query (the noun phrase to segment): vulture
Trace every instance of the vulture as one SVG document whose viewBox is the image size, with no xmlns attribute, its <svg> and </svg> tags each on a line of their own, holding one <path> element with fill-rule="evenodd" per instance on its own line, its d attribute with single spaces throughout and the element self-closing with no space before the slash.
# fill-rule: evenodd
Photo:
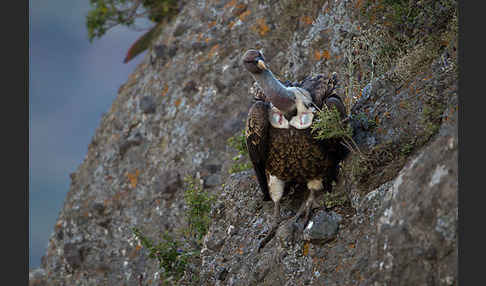
<svg viewBox="0 0 486 286">
<path fill-rule="evenodd" d="M 283 195 L 286 183 L 292 182 L 306 185 L 309 191 L 308 199 L 302 204 L 294 218 L 296 222 L 304 214 L 304 226 L 308 223 L 310 211 L 313 209 L 315 192 L 322 191 L 331 191 L 333 181 L 337 179 L 338 165 L 347 153 L 347 149 L 337 139 L 319 140 L 314 138 L 310 127 L 317 110 L 326 107 L 335 106 L 339 112 L 342 120 L 346 115 L 345 106 L 340 98 L 334 91 L 338 79 L 335 72 L 326 80 L 323 75 L 308 77 L 300 83 L 293 84 L 283 83 L 276 78 L 266 64 L 262 52 L 257 50 L 249 50 L 243 55 L 242 64 L 251 75 L 258 85 L 257 94 L 247 116 L 245 132 L 247 149 L 265 202 L 270 200 L 274 202 L 273 224 L 267 236 L 260 242 L 259 251 L 273 237 L 280 223 L 284 220 L 280 216 L 280 201 Z"/>
</svg>

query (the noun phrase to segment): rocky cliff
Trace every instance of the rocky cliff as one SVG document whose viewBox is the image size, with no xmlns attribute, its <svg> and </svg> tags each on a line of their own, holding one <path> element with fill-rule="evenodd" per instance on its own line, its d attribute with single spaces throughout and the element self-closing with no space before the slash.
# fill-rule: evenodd
<svg viewBox="0 0 486 286">
<path fill-rule="evenodd" d="M 200 178 L 204 190 L 216 196 L 211 212 L 209 229 L 203 240 L 200 254 L 180 280 L 168 284 L 225 285 L 457 285 L 457 194 L 458 190 L 457 77 L 457 29 L 455 1 L 421 1 L 420 7 L 428 16 L 408 10 L 409 1 L 269 1 L 203 0 L 189 2 L 175 19 L 166 26 L 143 61 L 120 89 L 111 109 L 105 114 L 90 144 L 85 160 L 71 176 L 71 185 L 53 232 L 41 268 L 30 272 L 30 285 L 161 285 L 166 276 L 132 232 L 133 227 L 141 229 L 146 237 L 156 240 L 165 232 L 174 233 L 185 225 L 184 176 Z M 295 235 L 290 224 L 281 224 L 275 237 L 261 252 L 257 252 L 258 242 L 270 226 L 273 203 L 264 202 L 252 170 L 229 174 L 236 151 L 228 145 L 227 139 L 240 133 L 251 102 L 250 89 L 254 82 L 240 64 L 240 56 L 249 48 L 262 49 L 271 68 L 282 80 L 299 81 L 308 75 L 338 73 L 340 80 L 339 92 L 348 105 L 356 146 L 341 165 L 340 177 L 331 194 L 319 194 L 320 207 L 315 209 L 308 227 Z M 283 198 L 281 212 L 293 214 L 305 197 L 305 190 L 294 185 Z M 197 273 L 197 279 L 187 273 Z"/>
</svg>

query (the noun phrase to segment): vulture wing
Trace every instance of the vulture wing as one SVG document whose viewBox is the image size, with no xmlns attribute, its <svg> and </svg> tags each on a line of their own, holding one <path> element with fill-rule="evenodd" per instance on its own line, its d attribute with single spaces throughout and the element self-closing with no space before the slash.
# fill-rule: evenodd
<svg viewBox="0 0 486 286">
<path fill-rule="evenodd" d="M 323 104 L 326 103 L 326 100 L 331 97 L 339 97 L 335 94 L 335 90 L 338 82 L 337 75 L 334 71 L 328 78 L 321 74 L 314 76 L 310 76 L 304 79 L 299 85 L 301 87 L 307 90 L 311 95 L 314 103 L 321 109 L 323 108 Z"/>
<path fill-rule="evenodd" d="M 336 107 L 336 108 L 340 114 L 341 120 L 342 120 L 347 116 L 346 111 L 346 109 L 340 97 L 335 94 L 332 94 L 331 96 L 327 98 L 324 102 L 325 104 L 328 108 L 332 108 L 332 106 Z"/>
<path fill-rule="evenodd" d="M 321 143 L 321 145 L 324 145 L 328 152 L 328 159 L 332 161 L 336 164 L 344 159 L 344 158 L 350 151 L 341 143 L 339 139 L 332 139 Z M 332 93 L 328 95 L 326 99 L 324 99 L 324 104 L 329 108 L 336 107 L 340 115 L 342 121 L 347 115 L 345 105 L 341 99 L 336 93 L 332 92 Z M 329 178 L 337 182 L 339 172 L 339 168 L 331 168 L 330 171 Z M 326 186 L 327 189 L 330 189 L 330 186 Z"/>
<path fill-rule="evenodd" d="M 269 104 L 263 101 L 256 101 L 252 106 L 249 111 L 246 123 L 246 128 L 245 132 L 246 138 L 246 143 L 250 158 L 254 168 L 259 184 L 264 196 L 265 201 L 271 200 L 269 192 L 267 179 L 265 171 L 265 167 L 268 151 L 268 135 L 269 125 L 268 116 Z"/>
<path fill-rule="evenodd" d="M 338 81 L 337 74 L 333 72 L 328 78 L 321 74 L 314 76 L 310 76 L 303 80 L 300 84 L 301 87 L 309 91 L 315 104 L 322 110 L 326 105 L 329 108 L 336 107 L 336 108 L 340 114 L 341 119 L 344 119 L 347 115 L 345 106 L 341 98 L 336 93 L 336 89 Z M 326 150 L 327 158 L 333 165 L 337 164 L 350 152 L 345 146 L 341 144 L 340 139 L 329 139 L 320 141 L 319 143 L 324 150 Z M 329 168 L 327 176 L 328 180 L 324 182 L 326 191 L 331 190 L 331 181 L 333 180 L 337 181 L 338 173 L 338 168 Z"/>
</svg>

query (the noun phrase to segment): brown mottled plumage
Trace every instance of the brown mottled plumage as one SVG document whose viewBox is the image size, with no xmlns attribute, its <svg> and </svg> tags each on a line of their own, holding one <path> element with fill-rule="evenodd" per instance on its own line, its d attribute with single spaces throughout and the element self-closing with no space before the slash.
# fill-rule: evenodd
<svg viewBox="0 0 486 286">
<path fill-rule="evenodd" d="M 313 105 L 321 109 L 325 105 L 329 107 L 336 106 L 342 118 L 345 118 L 345 108 L 343 102 L 334 92 L 337 79 L 335 72 L 327 81 L 322 75 L 307 78 L 299 84 L 295 84 L 291 87 L 285 86 L 277 80 L 266 66 L 261 52 L 253 50 L 248 50 L 243 57 L 243 63 L 261 88 L 255 97 L 255 102 L 249 110 L 246 126 L 246 142 L 249 153 L 259 184 L 264 195 L 264 200 L 274 200 L 274 224 L 270 232 L 260 244 L 259 250 L 272 238 L 280 222 L 280 201 L 285 183 L 290 182 L 306 183 L 310 191 L 308 199 L 302 206 L 295 217 L 296 220 L 304 213 L 306 225 L 313 205 L 314 191 L 322 190 L 331 191 L 331 182 L 337 178 L 337 166 L 347 151 L 337 140 L 318 140 L 312 137 L 311 128 L 298 129 L 291 125 L 277 128 L 270 124 L 269 116 L 272 106 L 281 112 L 288 121 L 301 111 L 297 103 L 302 93 L 297 88 L 304 89 L 308 93 Z M 305 103 L 299 106 L 307 111 L 311 108 L 310 104 Z"/>
<path fill-rule="evenodd" d="M 335 163 L 332 159 L 328 158 L 327 153 L 323 145 L 316 139 L 314 139 L 308 129 L 299 130 L 292 127 L 288 129 L 281 129 L 270 127 L 268 140 L 269 144 L 269 150 L 265 168 L 269 173 L 284 181 L 294 181 L 300 183 L 306 183 L 310 180 L 329 176 L 328 171 L 333 168 Z"/>
<path fill-rule="evenodd" d="M 269 127 L 270 125 L 268 120 L 260 120 L 268 117 L 268 112 L 269 104 L 262 101 L 256 101 L 250 109 L 247 120 L 245 133 L 248 152 L 258 179 L 261 188 L 264 195 L 264 200 L 266 201 L 271 199 L 269 194 L 265 168 L 268 150 L 269 146 L 267 140 Z"/>
</svg>

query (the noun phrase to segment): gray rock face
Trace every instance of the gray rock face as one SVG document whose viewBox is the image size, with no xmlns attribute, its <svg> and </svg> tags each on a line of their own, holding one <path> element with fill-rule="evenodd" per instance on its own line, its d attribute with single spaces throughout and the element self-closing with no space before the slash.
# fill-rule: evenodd
<svg viewBox="0 0 486 286">
<path fill-rule="evenodd" d="M 184 224 L 183 178 L 187 175 L 200 178 L 208 191 L 218 196 L 211 212 L 211 226 L 204 240 L 200 268 L 200 285 L 457 285 L 457 74 L 440 67 L 440 58 L 427 70 L 428 78 L 417 75 L 412 83 L 415 88 L 401 87 L 382 79 L 374 79 L 352 110 L 355 115 L 364 114 L 367 119 L 361 122 L 357 117 L 351 122 L 355 130 L 355 140 L 362 151 L 381 150 L 380 161 L 373 166 L 373 171 L 359 177 L 352 169 L 354 154 L 346 159 L 334 192 L 344 194 L 351 202 L 344 207 L 325 210 L 325 194 L 318 194 L 316 200 L 320 205 L 310 217 L 314 224 L 308 230 L 293 232 L 289 223 L 282 223 L 275 236 L 261 252 L 257 252 L 258 243 L 271 225 L 273 202 L 264 202 L 252 170 L 228 175 L 236 151 L 227 146 L 226 140 L 242 130 L 251 101 L 249 93 L 253 80 L 239 63 L 242 53 L 249 48 L 263 49 L 269 67 L 285 80 L 298 81 L 310 74 L 337 72 L 340 76 L 346 74 L 346 40 L 359 33 L 360 21 L 354 16 L 355 3 L 351 1 L 312 1 L 303 5 L 296 1 L 203 1 L 189 1 L 173 22 L 168 24 L 144 60 L 120 89 L 116 99 L 96 130 L 84 161 L 72 175 L 70 189 L 51 236 L 41 269 L 30 271 L 30 285 L 159 285 L 162 272 L 133 235 L 132 228 L 137 227 L 148 237 L 157 241 L 164 231 L 174 232 Z M 424 117 L 425 100 L 431 92 L 442 101 L 443 113 L 438 132 L 430 133 Z M 295 214 L 307 194 L 303 186 L 292 186 L 282 199 L 282 216 Z M 378 120 L 378 127 L 372 125 L 368 119 Z M 411 141 L 414 148 L 405 148 Z"/>
<path fill-rule="evenodd" d="M 324 243 L 335 238 L 338 231 L 339 222 L 342 220 L 341 216 L 333 212 L 330 214 L 324 211 L 320 211 L 314 215 L 314 216 L 309 222 L 303 232 L 304 239 L 308 241 L 317 242 L 322 242 Z"/>
<path fill-rule="evenodd" d="M 266 232 L 271 218 L 271 203 L 263 203 L 257 185 L 248 173 L 240 173 L 230 178 L 220 198 L 222 207 L 218 216 L 213 217 L 213 223 L 206 238 L 206 248 L 202 254 L 203 261 L 202 268 L 204 285 L 310 285 L 425 285 L 429 283 L 436 285 L 457 285 L 457 247 L 456 243 L 457 221 L 457 130 L 453 124 L 443 124 L 444 133 L 410 159 L 394 179 L 363 196 L 356 204 L 356 213 L 346 224 L 344 219 L 340 221 L 339 215 L 332 215 L 320 209 L 314 214 L 301 239 L 291 236 L 287 225 L 282 224 L 276 236 L 259 254 L 256 250 L 260 234 Z M 282 211 L 297 211 L 290 198 L 282 203 Z M 227 273 L 223 281 L 215 275 L 218 267 L 226 269 Z M 236 225 L 241 227 L 236 234 L 224 231 Z M 220 241 L 216 249 L 208 243 L 214 240 Z"/>
<path fill-rule="evenodd" d="M 47 285 L 45 279 L 46 281 L 46 274 L 45 270 L 41 268 L 39 268 L 29 271 L 29 285 L 32 286 L 43 286 Z"/>
<path fill-rule="evenodd" d="M 145 96 L 141 98 L 139 102 L 140 109 L 141 109 L 143 113 L 155 113 L 156 109 L 156 106 L 154 100 L 152 96 Z"/>
</svg>

